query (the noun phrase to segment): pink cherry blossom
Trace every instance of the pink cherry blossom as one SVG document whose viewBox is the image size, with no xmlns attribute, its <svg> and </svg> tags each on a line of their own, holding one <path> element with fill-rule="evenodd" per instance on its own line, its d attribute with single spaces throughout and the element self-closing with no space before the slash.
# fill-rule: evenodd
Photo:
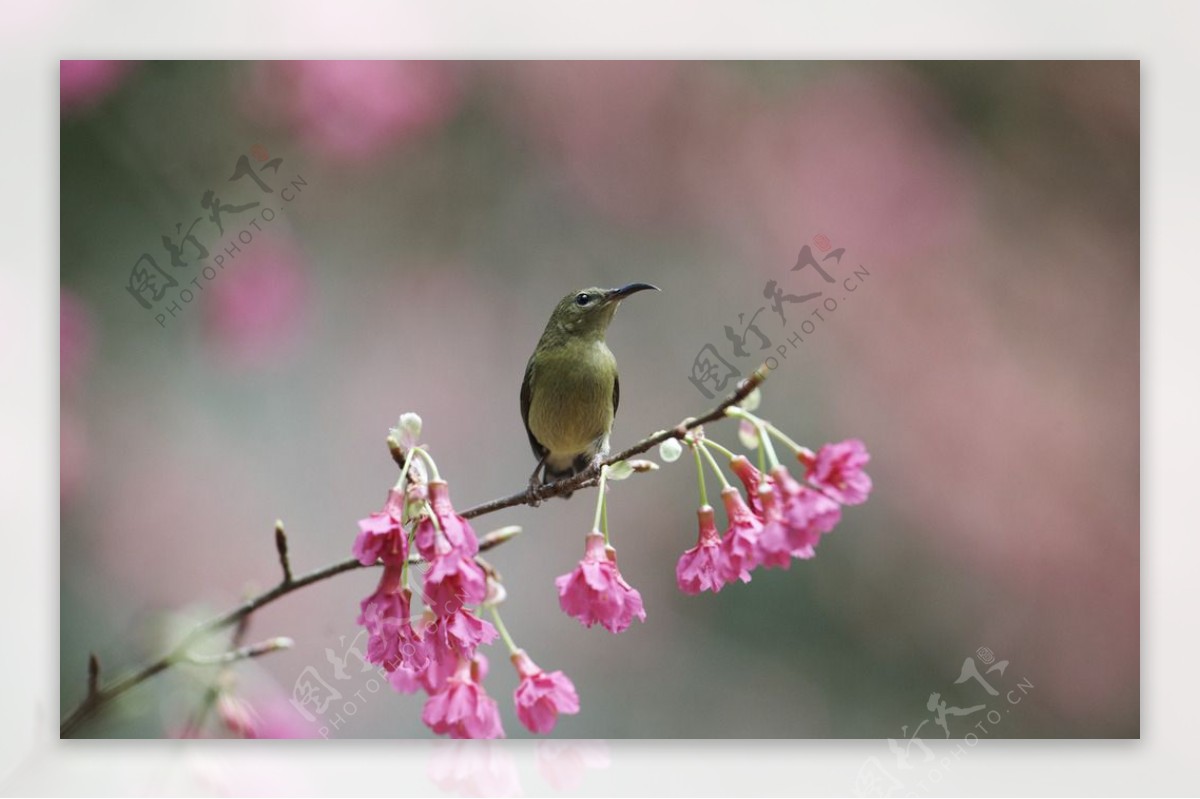
<svg viewBox="0 0 1200 799">
<path fill-rule="evenodd" d="M 440 539 L 438 554 L 430 560 L 430 566 L 425 576 L 423 601 L 441 618 L 457 613 L 464 605 L 477 605 L 486 598 L 486 578 L 482 569 L 464 549 L 452 548 L 445 539 Z"/>
<path fill-rule="evenodd" d="M 742 483 L 746 492 L 746 500 L 753 513 L 762 520 L 762 509 L 758 494 L 759 485 L 765 479 L 762 474 L 745 456 L 739 455 L 730 459 L 729 466 Z"/>
<path fill-rule="evenodd" d="M 757 543 L 761 564 L 768 568 L 779 567 L 786 569 L 790 568 L 794 547 L 791 542 L 788 528 L 784 521 L 775 487 L 769 483 L 764 483 L 758 488 L 759 504 L 762 509 L 763 527 Z"/>
<path fill-rule="evenodd" d="M 404 505 L 404 496 L 393 489 L 389 491 L 384 508 L 381 512 L 373 513 L 358 522 L 360 531 L 353 545 L 353 553 L 360 563 L 366 566 L 372 565 L 382 558 L 386 563 L 402 564 L 407 557 L 407 536 L 401 522 Z"/>
<path fill-rule="evenodd" d="M 438 479 L 428 481 L 428 497 L 433 513 L 433 519 L 425 515 L 418 524 L 414 536 L 414 542 L 422 557 L 432 561 L 437 555 L 437 541 L 443 537 L 453 549 L 459 549 L 472 556 L 478 552 L 478 540 L 469 522 L 455 511 L 450 501 L 447 482 Z"/>
<path fill-rule="evenodd" d="M 429 646 L 429 651 L 436 660 L 443 663 L 457 664 L 459 659 L 473 660 L 476 656 L 476 650 L 478 646 L 492 643 L 497 638 L 498 634 L 494 626 L 464 608 L 449 615 L 437 619 L 426 628 L 425 639 Z"/>
<path fill-rule="evenodd" d="M 420 670 L 429 659 L 427 645 L 413 627 L 411 620 L 411 592 L 401 585 L 403 567 L 399 564 L 387 563 L 384 568 L 380 582 L 375 592 L 361 602 L 361 613 L 356 621 L 368 631 L 367 658 L 370 662 L 383 665 L 389 672 L 403 666 L 411 670 Z"/>
<path fill-rule="evenodd" d="M 725 570 L 724 557 L 720 544 L 720 535 L 716 529 L 714 509 L 707 504 L 698 509 L 699 532 L 697 545 L 683 552 L 677 563 L 676 570 L 677 584 L 680 590 L 687 594 L 698 594 L 707 589 L 718 593 L 725 583 L 722 575 Z"/>
<path fill-rule="evenodd" d="M 551 732 L 556 725 L 559 714 L 574 714 L 579 712 L 580 706 L 578 696 L 571 680 L 560 671 L 546 673 L 531 660 L 523 650 L 519 650 L 510 657 L 521 679 L 514 696 L 518 717 L 522 724 L 533 733 L 544 734 Z"/>
<path fill-rule="evenodd" d="M 394 690 L 404 694 L 412 694 L 425 688 L 422 678 L 424 672 L 399 666 L 394 670 L 388 673 L 388 680 Z M 433 665 L 426 668 L 434 668 Z"/>
<path fill-rule="evenodd" d="M 849 439 L 841 442 L 826 444 L 812 457 L 801 456 L 801 461 L 807 466 L 807 479 L 814 485 L 820 488 L 831 498 L 845 505 L 856 505 L 865 502 L 872 488 L 872 480 L 862 469 L 871 458 L 862 441 L 857 439 Z"/>
<path fill-rule="evenodd" d="M 726 583 L 740 578 L 744 582 L 750 582 L 750 573 L 759 563 L 758 541 L 763 529 L 763 525 L 750 509 L 736 488 L 729 486 L 722 491 L 722 498 L 730 525 L 721 542 L 721 547 L 724 557 L 722 577 Z"/>
<path fill-rule="evenodd" d="M 823 494 L 796 481 L 782 465 L 773 469 L 771 475 L 773 484 L 777 489 L 780 510 L 794 557 L 810 558 L 821 536 L 833 530 L 841 519 L 841 509 L 836 502 Z"/>
<path fill-rule="evenodd" d="M 436 643 L 432 634 L 438 619 L 427 609 L 412 627 L 418 639 L 406 650 L 401 646 L 399 663 L 390 664 L 396 667 L 387 675 L 393 688 L 402 693 L 410 694 L 422 690 L 431 695 L 442 690 L 450 677 L 458 668 L 459 660 L 451 658 L 439 658 L 435 649 Z"/>
<path fill-rule="evenodd" d="M 448 734 L 454 738 L 503 738 L 504 734 L 496 701 L 487 695 L 480 683 L 484 675 L 468 661 L 463 660 L 442 689 L 428 698 L 422 712 L 422 720 L 437 734 Z"/>
<path fill-rule="evenodd" d="M 603 534 L 594 531 L 587 536 L 584 556 L 574 570 L 557 578 L 555 582 L 562 610 L 588 627 L 598 622 L 612 633 L 619 633 L 628 628 L 634 617 L 645 620 L 646 616 L 640 593 L 626 582 L 618 570 L 615 549 L 605 544 Z"/>
</svg>

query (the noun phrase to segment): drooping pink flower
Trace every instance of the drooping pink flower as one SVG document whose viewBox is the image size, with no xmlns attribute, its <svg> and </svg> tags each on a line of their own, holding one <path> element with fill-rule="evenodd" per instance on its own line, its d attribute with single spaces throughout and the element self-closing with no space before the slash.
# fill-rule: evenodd
<svg viewBox="0 0 1200 799">
<path fill-rule="evenodd" d="M 60 111 L 65 116 L 82 112 L 95 106 L 120 85 L 132 68 L 134 62 L 111 60 L 61 60 L 60 65 Z"/>
<path fill-rule="evenodd" d="M 438 617 L 447 617 L 457 612 L 467 605 L 477 605 L 485 600 L 487 588 L 485 575 L 482 569 L 464 549 L 453 548 L 443 539 L 439 539 L 438 552 L 430 561 L 430 566 L 425 576 L 423 601 Z"/>
<path fill-rule="evenodd" d="M 414 536 L 414 542 L 422 557 L 431 561 L 438 555 L 437 544 L 438 538 L 444 538 L 453 549 L 459 549 L 472 556 L 478 552 L 478 540 L 469 522 L 455 511 L 450 501 L 447 483 L 443 480 L 435 479 L 428 482 L 428 499 L 433 512 L 433 519 L 425 515 L 418 524 Z"/>
<path fill-rule="evenodd" d="M 758 493 L 759 486 L 764 478 L 762 474 L 745 456 L 738 455 L 730 459 L 729 466 L 742 483 L 747 495 L 746 501 L 754 514 L 762 519 L 763 511 Z"/>
<path fill-rule="evenodd" d="M 617 566 L 615 549 L 605 544 L 602 533 L 594 531 L 587 536 L 584 556 L 574 570 L 557 578 L 555 582 L 563 611 L 577 619 L 587 628 L 598 622 L 612 633 L 619 633 L 628 628 L 634 617 L 645 620 L 646 616 L 640 593 L 629 585 L 621 575 Z"/>
<path fill-rule="evenodd" d="M 683 593 L 695 595 L 707 590 L 719 592 L 723 586 L 724 556 L 720 544 L 720 535 L 716 529 L 714 509 L 707 504 L 698 509 L 699 531 L 697 544 L 683 553 L 677 563 L 676 571 L 677 585 Z"/>
<path fill-rule="evenodd" d="M 412 694 L 426 687 L 421 678 L 423 673 L 400 666 L 388 673 L 388 680 L 394 690 L 404 694 Z M 426 668 L 435 668 L 433 665 Z"/>
<path fill-rule="evenodd" d="M 547 673 L 535 664 L 523 650 L 519 650 L 510 657 L 521 679 L 514 695 L 518 718 L 525 727 L 535 734 L 545 734 L 551 732 L 556 725 L 559 714 L 574 714 L 579 712 L 580 706 L 578 696 L 571 680 L 561 670 Z"/>
<path fill-rule="evenodd" d="M 749 583 L 750 573 L 759 563 L 758 541 L 763 529 L 763 525 L 750 509 L 736 488 L 731 486 L 722 490 L 722 498 L 729 521 L 729 527 L 721 541 L 721 548 L 724 556 L 722 578 L 727 583 L 738 579 Z"/>
<path fill-rule="evenodd" d="M 792 477 L 785 467 L 778 465 L 771 473 L 772 483 L 776 487 L 781 515 L 788 532 L 788 540 L 792 548 L 794 558 L 811 558 L 821 536 L 833 530 L 841 519 L 841 508 L 837 503 L 824 494 L 800 483 Z"/>
<path fill-rule="evenodd" d="M 467 609 L 461 609 L 447 616 L 438 618 L 426 628 L 425 639 L 428 643 L 432 656 L 441 663 L 457 664 L 460 659 L 471 660 L 475 658 L 478 646 L 492 643 L 497 638 L 498 634 L 494 626 L 485 620 L 479 618 Z"/>
<path fill-rule="evenodd" d="M 786 570 L 790 568 L 794 547 L 791 542 L 788 528 L 785 524 L 775 486 L 769 483 L 761 483 L 757 491 L 759 504 L 762 509 L 763 526 L 757 542 L 759 556 L 761 564 L 768 568 L 780 567 Z"/>
<path fill-rule="evenodd" d="M 454 738 L 503 738 L 504 734 L 496 701 L 487 695 L 480 683 L 484 674 L 470 661 L 463 660 L 442 689 L 428 698 L 422 712 L 422 721 L 437 734 L 448 734 Z"/>
<path fill-rule="evenodd" d="M 404 606 L 399 592 L 384 592 L 378 591 L 362 601 L 358 623 L 368 631 L 367 651 L 366 656 L 368 661 L 380 665 L 396 662 L 398 658 L 398 652 L 403 621 Z"/>
<path fill-rule="evenodd" d="M 807 457 L 803 452 L 799 457 L 806 467 L 807 479 L 833 499 L 845 505 L 856 505 L 865 502 L 872 488 L 872 481 L 862 468 L 871 458 L 862 441 L 857 439 L 849 439 L 841 442 L 825 444 L 813 457 Z"/>
<path fill-rule="evenodd" d="M 404 495 L 392 489 L 389 493 L 383 510 L 358 521 L 360 531 L 353 545 L 353 555 L 365 566 L 372 565 L 382 558 L 385 563 L 402 564 L 407 557 L 407 535 L 402 525 L 402 517 L 404 505 Z"/>
<path fill-rule="evenodd" d="M 428 645 L 413 627 L 411 619 L 411 592 L 401 585 L 402 564 L 387 563 L 384 568 L 380 582 L 375 592 L 362 601 L 360 614 L 356 622 L 368 631 L 367 661 L 382 665 L 390 671 L 402 666 L 419 671 L 429 660 Z"/>
<path fill-rule="evenodd" d="M 422 690 L 431 695 L 442 690 L 450 677 L 458 668 L 458 660 L 439 658 L 434 650 L 435 642 L 433 633 L 438 619 L 427 609 L 419 619 L 411 625 L 418 639 L 406 653 L 402 644 L 400 658 L 394 669 L 389 671 L 388 678 L 393 688 L 402 693 L 410 694 Z"/>
</svg>

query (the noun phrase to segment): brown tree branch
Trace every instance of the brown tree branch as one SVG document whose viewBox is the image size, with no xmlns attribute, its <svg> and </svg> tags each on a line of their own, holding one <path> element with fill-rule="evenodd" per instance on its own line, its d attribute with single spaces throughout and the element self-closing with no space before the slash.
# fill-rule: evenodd
<svg viewBox="0 0 1200 799">
<path fill-rule="evenodd" d="M 366 568 L 355 557 L 331 564 L 297 578 L 292 577 L 287 550 L 287 541 L 281 523 L 276 526 L 275 541 L 284 578 L 275 587 L 245 601 L 238 606 L 195 627 L 169 652 L 126 676 L 103 686 L 99 686 L 99 665 L 94 656 L 89 659 L 88 692 L 84 699 L 60 724 L 60 737 L 70 737 L 84 721 L 105 705 L 148 679 L 180 662 L 198 663 L 200 659 L 188 652 L 196 642 L 221 629 L 244 621 L 250 614 L 288 594 L 345 572 Z M 727 409 L 740 403 L 766 379 L 768 369 L 764 365 L 739 384 L 737 390 L 703 416 L 685 419 L 674 427 L 657 432 L 626 449 L 603 460 L 601 465 L 608 466 L 642 453 L 671 438 L 681 439 L 698 426 L 724 418 Z M 590 470 L 553 483 L 537 486 L 460 511 L 461 516 L 470 519 L 518 505 L 538 506 L 543 500 L 598 484 L 598 471 Z M 510 539 L 512 533 L 486 537 L 480 543 L 480 551 L 486 551 Z M 402 469 L 405 460 L 398 448 L 389 446 L 393 457 Z M 226 663 L 238 659 L 233 650 L 211 662 Z"/>
</svg>

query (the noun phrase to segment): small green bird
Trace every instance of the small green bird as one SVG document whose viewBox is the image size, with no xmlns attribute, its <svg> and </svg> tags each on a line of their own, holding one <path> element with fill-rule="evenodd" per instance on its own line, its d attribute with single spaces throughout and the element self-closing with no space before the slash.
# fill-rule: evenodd
<svg viewBox="0 0 1200 799">
<path fill-rule="evenodd" d="M 610 432 L 619 402 L 619 382 L 615 358 L 605 343 L 605 333 L 621 300 L 636 292 L 660 289 L 647 283 L 632 283 L 616 289 L 589 288 L 567 295 L 557 304 L 527 365 L 520 393 L 521 411 L 531 447 L 538 464 L 530 479 L 531 485 L 547 483 L 574 475 L 590 467 L 608 452 Z"/>
</svg>

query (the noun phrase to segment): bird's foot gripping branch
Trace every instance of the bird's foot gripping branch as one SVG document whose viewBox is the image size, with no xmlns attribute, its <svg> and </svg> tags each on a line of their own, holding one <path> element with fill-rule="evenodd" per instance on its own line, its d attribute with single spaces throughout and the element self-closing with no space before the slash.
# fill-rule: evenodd
<svg viewBox="0 0 1200 799">
<path fill-rule="evenodd" d="M 697 469 L 699 537 L 674 566 L 677 585 L 683 593 L 719 592 L 731 582 L 749 582 L 756 568 L 789 568 L 793 560 L 814 558 L 820 539 L 839 523 L 842 506 L 864 503 L 872 485 L 863 468 L 870 457 L 857 439 L 828 445 L 813 451 L 797 443 L 755 412 L 766 370 L 761 368 L 712 411 L 654 434 L 586 471 L 458 512 L 452 505 L 449 489 L 427 447 L 420 443 L 420 418 L 406 413 L 387 441 L 401 472 L 382 509 L 359 521 L 351 559 L 299 577 L 292 574 L 281 525 L 275 534 L 284 579 L 275 587 L 195 629 L 168 653 L 127 676 L 102 687 L 95 659 L 89 664 L 88 698 L 62 723 L 62 735 L 70 735 L 85 718 L 139 683 L 178 663 L 230 663 L 280 649 L 239 646 L 247 618 L 257 609 L 293 591 L 348 570 L 382 566 L 378 587 L 362 601 L 357 621 L 369 633 L 367 659 L 383 668 L 397 692 L 427 694 L 421 718 L 435 733 L 464 738 L 503 737 L 500 707 L 483 687 L 489 665 L 482 649 L 502 640 L 520 680 L 514 696 L 517 719 L 533 733 L 551 733 L 560 715 L 580 713 L 581 704 L 573 682 L 560 671 L 545 671 L 514 641 L 499 612 L 507 592 L 500 576 L 479 554 L 514 538 L 521 529 L 510 526 L 478 538 L 469 520 L 506 507 L 532 505 L 594 485 L 599 487 L 590 530 L 585 533 L 582 559 L 554 582 L 561 610 L 588 628 L 597 625 L 615 634 L 648 617 L 640 593 L 621 576 L 607 512 L 607 484 L 658 468 L 653 462 L 635 458 L 658 445 L 660 460 L 673 463 L 689 447 Z M 729 418 L 739 420 L 739 438 L 756 459 L 737 454 L 706 436 L 703 425 Z M 230 652 L 201 662 L 191 648 L 219 630 L 237 627 Z M 718 479 L 728 527 L 720 533 L 707 494 L 706 469 Z M 255 735 L 252 724 L 224 725 L 235 735 Z"/>
</svg>

